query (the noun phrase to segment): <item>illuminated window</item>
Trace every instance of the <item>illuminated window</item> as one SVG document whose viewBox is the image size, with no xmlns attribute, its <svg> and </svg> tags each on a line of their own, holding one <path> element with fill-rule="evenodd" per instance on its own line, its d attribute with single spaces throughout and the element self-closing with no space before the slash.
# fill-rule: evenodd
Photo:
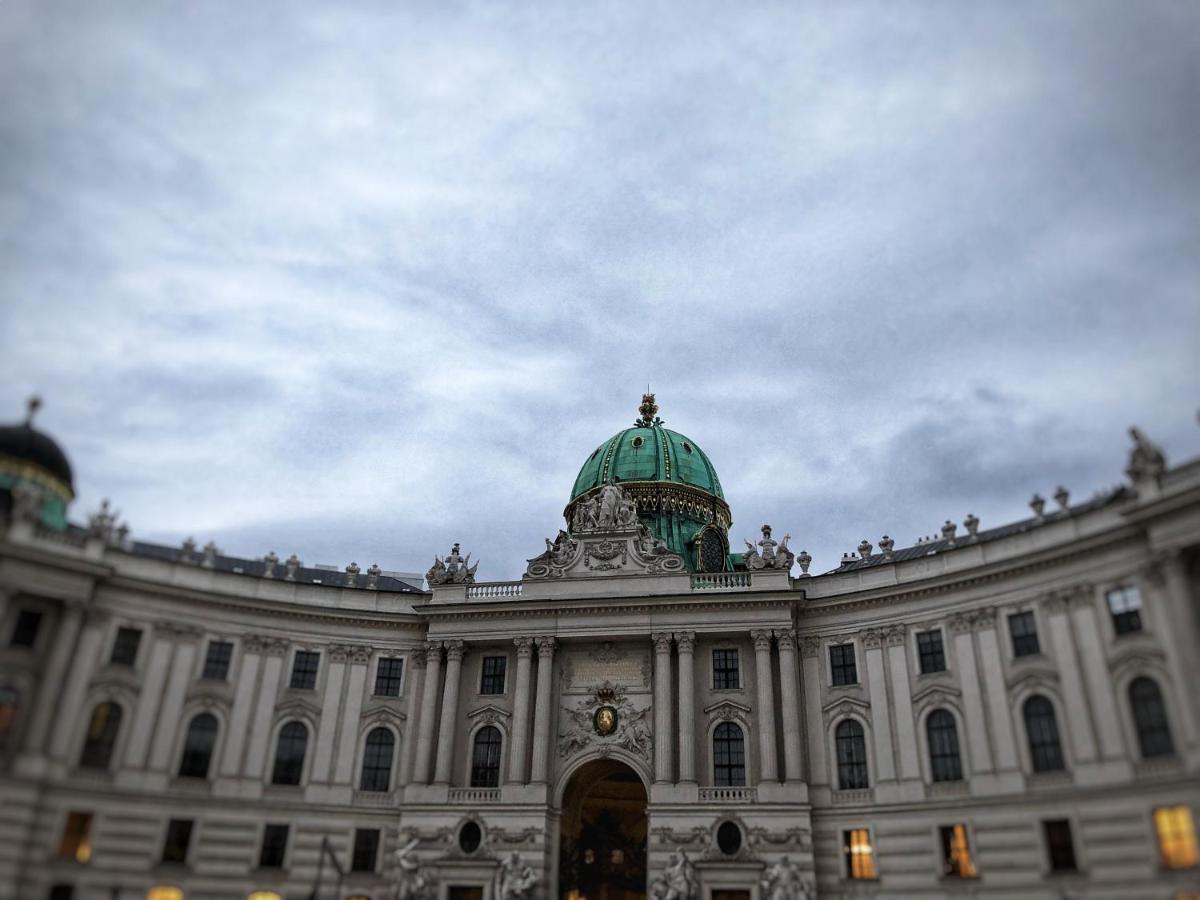
<svg viewBox="0 0 1200 900">
<path fill-rule="evenodd" d="M 874 854 L 869 831 L 865 829 L 852 829 L 843 831 L 843 852 L 846 863 L 846 877 L 852 879 L 875 879 L 877 875 L 874 859 Z"/>
<path fill-rule="evenodd" d="M 255 891 L 248 895 L 247 900 L 282 900 L 281 895 L 273 891 Z"/>
<path fill-rule="evenodd" d="M 184 892 L 180 888 L 171 886 L 156 886 L 149 889 L 146 896 L 146 900 L 183 900 L 184 896 Z"/>
<path fill-rule="evenodd" d="M 1197 841 L 1194 822 L 1191 810 L 1186 806 L 1180 805 L 1171 807 L 1159 807 L 1154 810 L 1154 820 L 1162 863 L 1165 867 L 1174 869 L 1195 867 L 1198 860 Z"/>
<path fill-rule="evenodd" d="M 87 863 L 91 857 L 91 838 L 92 814 L 81 812 L 69 812 L 67 817 L 59 847 L 58 855 L 63 858 L 72 859 L 80 863 Z"/>
<path fill-rule="evenodd" d="M 970 878 L 976 876 L 977 872 L 971 856 L 966 826 L 961 823 L 948 826 L 941 826 L 940 832 L 943 862 L 943 875 L 950 877 Z"/>
<path fill-rule="evenodd" d="M 116 703 L 108 702 L 97 705 L 93 710 L 80 760 L 80 765 L 89 768 L 107 769 L 110 764 L 122 716 L 122 710 Z"/>
</svg>

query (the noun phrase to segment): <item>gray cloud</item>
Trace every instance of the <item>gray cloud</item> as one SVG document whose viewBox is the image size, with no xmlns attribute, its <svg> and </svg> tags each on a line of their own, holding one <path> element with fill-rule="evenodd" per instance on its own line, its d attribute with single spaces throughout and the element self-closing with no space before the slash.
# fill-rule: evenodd
<svg viewBox="0 0 1200 900">
<path fill-rule="evenodd" d="M 1200 331 L 1200 127 L 1194 114 L 1200 16 L 1194 3 L 984 6 L 625 4 L 596 10 L 498 5 L 361 5 L 336 12 L 269 4 L 26 4 L 0 6 L 0 399 L 15 418 L 29 390 L 46 395 L 43 424 L 63 440 L 80 475 L 80 513 L 110 494 L 145 538 L 215 537 L 230 552 L 298 551 L 306 560 L 419 568 L 457 538 L 483 558 L 487 577 L 512 577 L 554 528 L 578 466 L 597 443 L 630 421 L 645 383 L 657 390 L 668 424 L 692 436 L 715 460 L 735 514 L 734 540 L 769 520 L 830 567 L 861 538 L 888 532 L 904 542 L 970 510 L 991 524 L 1024 515 L 1027 496 L 1064 481 L 1081 497 L 1119 480 L 1128 424 L 1139 422 L 1178 459 L 1200 451 L 1195 415 Z"/>
</svg>

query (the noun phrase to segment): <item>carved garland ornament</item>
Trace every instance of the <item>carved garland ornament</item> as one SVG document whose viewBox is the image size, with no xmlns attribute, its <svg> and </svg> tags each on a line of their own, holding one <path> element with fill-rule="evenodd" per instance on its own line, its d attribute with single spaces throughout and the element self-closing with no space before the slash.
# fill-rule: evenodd
<svg viewBox="0 0 1200 900">
<path fill-rule="evenodd" d="M 563 759 L 592 747 L 607 756 L 613 748 L 620 747 L 648 761 L 651 757 L 653 745 L 650 728 L 647 718 L 648 710 L 635 708 L 626 695 L 623 687 L 604 682 L 591 697 L 578 701 L 573 710 L 564 708 L 563 727 L 559 741 L 559 754 Z"/>
</svg>

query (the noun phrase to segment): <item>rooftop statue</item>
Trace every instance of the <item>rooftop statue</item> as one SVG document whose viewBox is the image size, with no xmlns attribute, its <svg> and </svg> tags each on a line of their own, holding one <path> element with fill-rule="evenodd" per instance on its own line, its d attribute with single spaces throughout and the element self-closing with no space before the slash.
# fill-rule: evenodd
<svg viewBox="0 0 1200 900">
<path fill-rule="evenodd" d="M 430 585 L 457 584 L 473 584 L 475 579 L 475 572 L 478 566 L 478 561 L 474 566 L 470 566 L 470 553 L 465 558 L 460 555 L 460 544 L 456 542 L 445 559 L 435 556 L 435 562 L 425 576 Z"/>
<path fill-rule="evenodd" d="M 1136 427 L 1130 427 L 1129 433 L 1134 443 L 1126 469 L 1126 474 L 1134 484 L 1150 481 L 1158 482 L 1166 467 L 1166 458 L 1160 447 L 1152 442 Z"/>
<path fill-rule="evenodd" d="M 637 523 L 636 503 L 628 492 L 610 477 L 593 496 L 577 505 L 570 525 L 573 532 L 621 529 L 634 527 Z"/>
<path fill-rule="evenodd" d="M 794 560 L 795 556 L 787 545 L 791 535 L 786 535 L 781 542 L 777 542 L 773 539 L 771 526 L 765 524 L 762 528 L 763 539 L 759 543 L 757 548 L 751 541 L 745 541 L 747 549 L 744 559 L 747 569 L 753 570 L 770 569 L 790 570 Z"/>
</svg>

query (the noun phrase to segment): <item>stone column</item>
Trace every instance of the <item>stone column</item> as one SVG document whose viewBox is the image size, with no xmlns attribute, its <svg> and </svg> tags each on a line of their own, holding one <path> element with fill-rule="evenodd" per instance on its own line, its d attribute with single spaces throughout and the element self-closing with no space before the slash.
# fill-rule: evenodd
<svg viewBox="0 0 1200 900">
<path fill-rule="evenodd" d="M 357 742 L 371 651 L 371 647 L 358 645 L 346 648 L 349 654 L 349 674 L 335 753 L 335 766 L 333 781 L 338 784 L 352 785 L 354 767 L 359 754 Z"/>
<path fill-rule="evenodd" d="M 69 602 L 64 606 L 43 671 L 39 677 L 39 686 L 33 706 L 30 723 L 25 732 L 23 743 L 23 751 L 35 755 L 43 751 L 59 700 L 59 696 L 68 667 L 76 652 L 76 643 L 83 623 L 84 609 L 79 603 Z"/>
<path fill-rule="evenodd" d="M 668 632 L 651 635 L 655 648 L 654 689 L 654 741 L 655 783 L 671 782 L 671 748 L 672 742 L 670 706 L 671 702 L 670 676 L 671 648 L 672 637 Z"/>
<path fill-rule="evenodd" d="M 963 712 L 966 723 L 966 742 L 968 747 L 972 773 L 991 773 L 993 769 L 984 712 L 982 693 L 980 689 L 981 676 L 976 664 L 972 632 L 973 622 L 971 614 L 960 613 L 950 617 L 949 624 L 953 637 L 962 698 Z"/>
<path fill-rule="evenodd" d="M 421 716 L 421 697 L 426 671 L 425 649 L 420 648 L 414 650 L 408 655 L 407 662 L 408 671 L 405 675 L 407 698 L 405 729 L 403 734 L 398 774 L 398 783 L 403 786 L 415 781 L 412 770 L 416 740 L 417 724 Z"/>
<path fill-rule="evenodd" d="M 1182 550 L 1175 548 L 1159 552 L 1143 579 L 1161 600 L 1169 616 L 1156 615 L 1167 652 L 1167 663 L 1174 682 L 1182 719 L 1177 730 L 1183 746 L 1193 752 L 1197 745 L 1200 729 L 1200 693 L 1194 689 L 1200 682 L 1200 661 L 1195 650 L 1200 639 L 1200 604 L 1192 598 L 1185 559 Z"/>
<path fill-rule="evenodd" d="M 321 784 L 328 781 L 338 727 L 338 718 L 347 661 L 351 649 L 343 645 L 330 645 L 326 651 L 324 692 L 322 698 L 321 715 L 315 740 L 315 749 L 310 776 L 310 782 Z"/>
<path fill-rule="evenodd" d="M 829 783 L 828 769 L 826 759 L 826 736 L 820 699 L 822 695 L 820 662 L 821 642 L 817 637 L 803 637 L 800 642 L 805 693 L 812 700 L 805 705 L 808 742 L 808 753 L 809 763 L 808 782 L 812 785 L 825 785 Z"/>
<path fill-rule="evenodd" d="M 264 649 L 262 641 L 254 637 L 246 637 L 241 642 L 242 657 L 236 672 L 234 701 L 219 768 L 221 776 L 236 777 L 241 771 L 243 752 L 248 731 L 261 659 Z"/>
<path fill-rule="evenodd" d="M 1079 587 L 1069 601 L 1069 615 L 1076 639 L 1086 690 L 1094 717 L 1101 756 L 1106 759 L 1120 759 L 1126 755 L 1118 710 L 1114 696 L 1112 681 L 1105 656 L 1105 650 L 1096 614 L 1095 590 L 1091 585 Z"/>
<path fill-rule="evenodd" d="M 426 644 L 426 655 L 427 665 L 421 705 L 416 748 L 416 763 L 412 779 L 414 784 L 428 784 L 430 779 L 430 768 L 440 677 L 442 651 L 440 642 L 431 641 Z"/>
<path fill-rule="evenodd" d="M 756 712 L 759 730 L 760 762 L 759 782 L 778 781 L 778 773 L 776 749 L 776 734 L 771 657 L 771 632 L 766 630 L 751 631 L 755 646 L 756 664 L 757 707 Z"/>
<path fill-rule="evenodd" d="M 1050 637 L 1058 667 L 1060 682 L 1068 729 L 1076 763 L 1093 763 L 1097 757 L 1097 748 L 1082 681 L 1068 614 L 1068 596 L 1064 594 L 1053 594 L 1044 598 L 1042 606 L 1048 613 Z"/>
<path fill-rule="evenodd" d="M 900 779 L 921 780 L 921 775 L 910 686 L 905 625 L 894 625 L 885 630 L 887 664 L 891 679 L 899 755 L 899 775 Z"/>
<path fill-rule="evenodd" d="M 141 769 L 147 766 L 151 735 L 160 710 L 173 644 L 172 640 L 161 638 L 162 628 L 157 628 L 152 636 L 148 660 L 125 749 L 124 764 L 127 768 Z"/>
<path fill-rule="evenodd" d="M 173 657 L 161 707 L 156 717 L 156 724 L 149 759 L 149 768 L 161 772 L 167 770 L 171 762 L 171 752 L 180 729 L 184 701 L 187 689 L 193 678 L 199 631 L 190 629 L 173 629 L 167 632 L 174 641 Z"/>
<path fill-rule="evenodd" d="M 517 649 L 517 663 L 511 745 L 509 751 L 509 765 L 508 782 L 515 784 L 525 784 L 525 780 L 528 740 L 530 687 L 532 663 L 533 640 L 528 635 L 514 638 L 514 643 Z"/>
<path fill-rule="evenodd" d="M 246 757 L 245 776 L 257 779 L 270 776 L 265 769 L 269 739 L 274 717 L 274 710 L 283 669 L 284 658 L 288 651 L 288 641 L 280 639 L 263 639 L 262 644 L 266 657 L 252 719 L 252 730 Z"/>
<path fill-rule="evenodd" d="M 448 640 L 446 644 L 446 655 L 447 663 L 437 750 L 434 783 L 439 784 L 449 784 L 454 756 L 454 750 L 457 727 L 457 712 L 464 645 L 461 640 Z"/>
<path fill-rule="evenodd" d="M 867 629 L 861 633 L 861 643 L 864 650 L 870 704 L 876 775 L 877 781 L 894 781 L 896 777 L 895 759 L 892 748 L 891 721 L 882 648 L 882 633 L 876 629 Z"/>
<path fill-rule="evenodd" d="M 678 781 L 682 783 L 695 783 L 695 740 L 694 653 L 695 632 L 676 632 L 674 636 L 678 653 L 678 709 L 679 751 Z"/>
<path fill-rule="evenodd" d="M 106 612 L 89 608 L 77 649 L 72 655 L 74 663 L 67 677 L 60 700 L 54 707 L 54 721 L 48 749 L 50 755 L 61 761 L 66 761 L 70 752 L 71 736 L 77 722 L 81 719 L 90 720 L 91 710 L 83 708 L 88 685 L 97 668 L 99 656 L 110 617 Z"/>
<path fill-rule="evenodd" d="M 534 715 L 534 734 L 533 739 L 531 783 L 545 784 L 548 779 L 549 746 L 551 738 L 550 727 L 553 710 L 553 659 L 557 640 L 552 636 L 539 636 L 535 640 L 538 651 L 537 691 Z"/>
<path fill-rule="evenodd" d="M 979 657 L 987 699 L 988 721 L 991 727 L 992 745 L 995 751 L 995 763 L 998 771 L 1015 771 L 1019 769 L 1016 745 L 1008 699 L 1008 692 L 1001 661 L 999 639 L 996 629 L 996 612 L 993 607 L 973 613 L 972 622 L 977 634 Z"/>
<path fill-rule="evenodd" d="M 798 675 L 796 657 L 796 636 L 793 630 L 786 629 L 775 632 L 780 664 L 785 780 L 790 783 L 802 781 L 801 762 L 801 742 L 800 703 L 798 691 Z"/>
</svg>

